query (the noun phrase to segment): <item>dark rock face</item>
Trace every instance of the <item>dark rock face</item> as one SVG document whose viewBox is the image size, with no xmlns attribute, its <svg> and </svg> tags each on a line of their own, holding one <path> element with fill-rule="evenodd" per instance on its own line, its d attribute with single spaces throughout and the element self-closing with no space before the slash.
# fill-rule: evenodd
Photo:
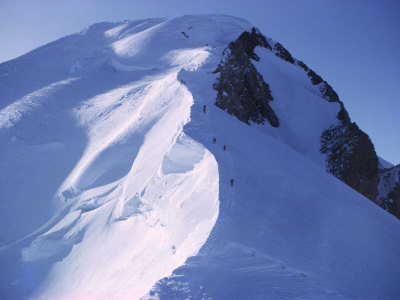
<svg viewBox="0 0 400 300">
<path fill-rule="evenodd" d="M 381 207 L 397 217 L 400 220 L 400 164 L 396 166 L 388 169 L 384 169 L 380 170 L 380 180 L 378 188 L 379 192 L 376 201 Z"/>
<path fill-rule="evenodd" d="M 308 77 L 310 77 L 312 84 L 317 85 L 323 82 L 323 79 L 317 74 L 312 70 L 310 69 L 308 73 L 307 72 Z"/>
<path fill-rule="evenodd" d="M 327 155 L 326 163 L 327 171 L 335 176 L 339 179 L 371 200 L 375 201 L 378 191 L 377 186 L 379 181 L 378 166 L 378 159 L 373 145 L 369 138 L 365 133 L 361 131 L 355 123 L 340 122 L 338 126 L 332 126 L 323 132 L 321 138 L 321 146 L 320 151 Z"/>
<path fill-rule="evenodd" d="M 307 65 L 301 61 L 297 60 L 296 61 L 296 65 L 300 66 L 303 70 L 307 72 L 309 69 Z"/>
<path fill-rule="evenodd" d="M 373 145 L 367 134 L 364 133 L 356 124 L 352 122 L 343 104 L 338 95 L 329 84 L 311 69 L 310 69 L 303 63 L 298 61 L 295 63 L 305 70 L 313 85 L 319 85 L 319 89 L 322 97 L 330 102 L 335 102 L 340 104 L 340 110 L 337 116 L 339 124 L 335 126 L 332 125 L 329 129 L 324 131 L 321 136 L 321 146 L 320 151 L 327 155 L 326 162 L 326 167 L 328 172 L 334 175 L 339 179 L 371 200 L 375 202 L 378 192 L 378 184 L 379 180 L 378 167 L 378 159 Z"/>
<path fill-rule="evenodd" d="M 340 102 L 339 98 L 337 94 L 329 84 L 325 81 L 324 81 L 320 88 L 323 98 L 327 99 L 330 102 Z"/>
<path fill-rule="evenodd" d="M 325 81 L 317 74 L 312 70 L 310 68 L 307 74 L 309 78 L 310 76 L 311 81 L 314 85 L 318 85 L 321 84 L 320 89 L 323 98 L 324 98 L 330 102 L 340 102 L 339 98 L 337 94 L 329 84 Z"/>
<path fill-rule="evenodd" d="M 327 155 L 326 160 L 326 167 L 328 172 L 334 175 L 339 179 L 371 200 L 375 202 L 378 192 L 379 175 L 378 168 L 378 158 L 373 145 L 368 135 L 363 132 L 355 123 L 351 122 L 349 115 L 339 97 L 332 87 L 317 74 L 312 69 L 306 74 L 311 78 L 311 82 L 315 85 L 320 85 L 321 96 L 330 102 L 340 103 L 340 110 L 337 116 L 339 124 L 331 127 L 323 132 L 321 136 L 321 146 L 320 151 Z"/>
<path fill-rule="evenodd" d="M 217 91 L 216 105 L 222 109 L 235 116 L 240 120 L 248 124 L 250 121 L 261 124 L 265 123 L 266 118 L 273 127 L 279 127 L 279 120 L 268 103 L 273 100 L 269 86 L 264 80 L 262 76 L 256 69 L 251 60 L 259 61 L 259 57 L 254 52 L 255 47 L 260 46 L 272 50 L 265 37 L 256 29 L 252 28 L 251 32 L 243 32 L 235 42 L 231 42 L 223 52 L 222 59 L 215 72 L 220 74 L 214 87 Z"/>
<path fill-rule="evenodd" d="M 279 57 L 292 64 L 296 63 L 295 62 L 295 60 L 287 49 L 284 48 L 280 43 L 276 43 L 274 46 L 274 51 L 275 55 Z"/>
</svg>

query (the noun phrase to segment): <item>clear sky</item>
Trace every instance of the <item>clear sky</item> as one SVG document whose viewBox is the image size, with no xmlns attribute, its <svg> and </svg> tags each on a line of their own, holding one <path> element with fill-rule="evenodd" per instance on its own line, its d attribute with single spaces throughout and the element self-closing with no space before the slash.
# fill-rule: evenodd
<svg viewBox="0 0 400 300">
<path fill-rule="evenodd" d="M 215 13 L 235 15 L 249 20 L 266 35 L 280 42 L 297 58 L 303 61 L 318 73 L 334 87 L 349 112 L 351 117 L 371 138 L 379 155 L 390 162 L 396 164 L 400 163 L 400 77 L 400 0 L 228 0 L 28 0 L 0 0 L 0 62 L 15 58 L 39 46 L 66 35 L 77 31 L 84 27 L 100 21 L 116 21 L 152 17 L 172 17 L 186 14 Z"/>
</svg>

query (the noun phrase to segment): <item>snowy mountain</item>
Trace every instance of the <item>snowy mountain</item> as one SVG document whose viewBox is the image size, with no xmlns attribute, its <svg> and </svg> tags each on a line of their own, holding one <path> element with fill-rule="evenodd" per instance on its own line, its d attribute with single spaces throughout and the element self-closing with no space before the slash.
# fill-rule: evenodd
<svg viewBox="0 0 400 300">
<path fill-rule="evenodd" d="M 0 64 L 0 294 L 2 299 L 363 299 L 396 299 L 400 297 L 400 222 L 376 203 L 399 217 L 399 167 L 384 165 L 377 156 L 370 138 L 352 122 L 343 104 L 331 86 L 306 65 L 292 56 L 282 45 L 265 36 L 244 19 L 220 15 L 199 15 L 169 19 L 154 19 L 97 24 L 39 48 L 17 59 Z"/>
</svg>

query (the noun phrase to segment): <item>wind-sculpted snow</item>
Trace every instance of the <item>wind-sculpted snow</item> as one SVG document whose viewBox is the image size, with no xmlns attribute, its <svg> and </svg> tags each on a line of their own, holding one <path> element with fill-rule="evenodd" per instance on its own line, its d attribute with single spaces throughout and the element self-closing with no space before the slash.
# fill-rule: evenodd
<svg viewBox="0 0 400 300">
<path fill-rule="evenodd" d="M 189 44 L 181 34 L 182 24 L 171 21 L 147 21 L 122 24 L 111 30 L 108 26 L 99 26 L 107 38 L 125 42 L 114 42 L 102 51 L 94 50 L 99 55 L 89 64 L 80 58 L 65 69 L 79 76 L 71 87 L 64 85 L 72 80 L 59 82 L 65 86 L 52 85 L 38 90 L 4 108 L 1 115 L 8 118 L 2 137 L 8 144 L 7 152 L 20 148 L 23 152 L 14 157 L 10 167 L 24 154 L 28 160 L 34 149 L 43 149 L 58 158 L 54 168 L 64 164 L 63 152 L 57 153 L 60 147 L 75 148 L 79 154 L 67 161 L 70 172 L 59 185 L 42 183 L 55 196 L 41 199 L 42 205 L 54 203 L 56 211 L 43 213 L 40 219 L 44 225 L 37 230 L 18 220 L 8 220 L 11 226 L 20 222 L 20 234 L 12 243 L 2 244 L 2 261 L 9 260 L 2 274 L 2 294 L 11 299 L 28 296 L 41 299 L 56 298 L 137 298 L 147 293 L 153 284 L 184 263 L 189 256 L 195 255 L 206 240 L 217 218 L 219 209 L 219 171 L 214 157 L 209 151 L 183 131 L 184 125 L 189 122 L 193 100 L 192 95 L 177 77 L 181 69 L 194 71 L 206 61 L 210 54 L 206 36 L 197 34 L 199 28 L 185 29 L 199 37 Z M 15 178 L 4 178 L 3 186 L 15 187 L 23 171 L 15 172 Z M 31 196 L 25 195 L 27 201 L 41 195 L 41 189 L 29 184 Z M 140 39 L 140 46 L 154 47 L 153 52 L 148 48 L 135 53 L 124 49 L 132 49 Z M 89 39 L 99 33 L 90 28 L 80 34 Z M 21 144 L 25 131 L 20 129 L 27 128 L 29 140 Z M 147 61 L 140 57 L 141 64 L 136 63 L 140 52 L 147 55 Z M 11 109 L 19 113 L 18 118 L 9 118 Z M 46 179 L 46 175 L 37 170 L 32 174 Z M 106 85 L 93 86 L 98 79 Z M 41 126 L 34 125 L 35 120 L 41 118 Z M 44 101 L 48 98 L 52 100 L 50 108 Z M 42 72 L 43 82 L 50 73 Z M 188 18 L 199 23 L 203 18 Z M 25 99 L 34 98 L 36 102 L 32 104 Z M 57 87 L 56 93 L 51 92 L 53 86 Z M 35 143 L 35 139 L 42 140 L 40 144 Z M 53 127 L 60 129 L 57 135 Z M 4 234 L 10 232 L 3 227 Z M 175 40 L 171 39 L 176 30 Z"/>
<path fill-rule="evenodd" d="M 43 103 L 47 98 L 51 98 L 53 91 L 62 86 L 68 84 L 77 78 L 72 78 L 70 79 L 62 80 L 62 81 L 51 84 L 48 86 L 37 91 L 31 93 L 7 106 L 0 111 L 0 129 L 7 128 L 12 126 L 24 115 L 32 111 L 36 107 L 40 106 L 42 101 Z"/>
<path fill-rule="evenodd" d="M 224 48 L 253 26 L 239 18 L 206 15 L 182 17 L 170 20 L 156 19 L 96 24 L 77 33 L 44 46 L 15 60 L 0 65 L 0 173 L 0 299 L 208 299 L 263 299 L 398 298 L 400 271 L 398 256 L 400 246 L 398 221 L 325 171 L 324 157 L 319 150 L 321 133 L 335 122 L 340 107 L 338 103 L 321 100 L 321 92 L 302 69 L 288 62 L 290 56 L 269 39 L 272 49 L 256 47 L 255 53 L 260 60 L 252 62 L 270 88 L 274 101 L 270 104 L 280 123 L 280 127 L 242 122 L 215 106 L 215 72 Z"/>
</svg>

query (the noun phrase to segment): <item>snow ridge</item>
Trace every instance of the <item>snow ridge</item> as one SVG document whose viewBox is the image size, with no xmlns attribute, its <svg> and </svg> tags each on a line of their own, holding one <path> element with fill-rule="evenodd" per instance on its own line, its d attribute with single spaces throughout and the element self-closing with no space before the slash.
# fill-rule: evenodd
<svg viewBox="0 0 400 300">
<path fill-rule="evenodd" d="M 166 67 L 158 70 L 143 68 L 142 79 L 108 90 L 78 104 L 69 111 L 87 137 L 86 146 L 80 158 L 55 195 L 58 213 L 31 238 L 31 243 L 21 249 L 22 262 L 25 266 L 18 276 L 18 283 L 24 286 L 33 274 L 40 285 L 27 290 L 37 298 L 75 298 L 96 299 L 100 297 L 137 298 L 145 294 L 156 281 L 169 274 L 189 257 L 195 255 L 207 238 L 218 216 L 218 170 L 216 162 L 210 152 L 183 132 L 183 126 L 190 121 L 190 108 L 194 101 L 186 86 L 176 79 L 180 70 L 187 69 L 193 71 L 207 59 L 209 53 L 203 43 L 199 47 L 181 48 L 172 42 L 163 49 L 159 61 Z M 128 26 L 105 32 L 108 37 L 120 35 L 130 43 L 114 43 L 110 46 L 114 51 L 112 61 L 106 57 L 104 72 L 110 72 L 109 62 L 116 63 L 111 72 L 132 72 L 136 52 L 124 52 L 124 49 L 133 49 L 136 44 L 146 44 L 141 39 L 158 41 L 163 34 L 157 31 L 164 22 L 132 34 L 131 28 L 128 33 L 120 31 Z M 23 99 L 2 110 L 2 121 L 8 116 L 11 108 L 17 107 L 21 117 L 32 105 Z M 39 100 L 51 96 L 49 87 L 32 94 Z M 98 272 L 98 261 L 104 262 L 107 272 Z M 7 253 L 13 247 L 21 247 L 20 243 L 3 249 Z M 38 112 L 45 111 L 47 107 L 37 107 Z M 31 270 L 29 276 L 25 273 L 26 267 Z M 13 124 L 9 124 L 5 129 L 11 130 Z M 164 31 L 173 32 L 174 26 Z M 90 34 L 90 29 L 82 34 Z M 182 39 L 179 31 L 177 38 Z"/>
</svg>

